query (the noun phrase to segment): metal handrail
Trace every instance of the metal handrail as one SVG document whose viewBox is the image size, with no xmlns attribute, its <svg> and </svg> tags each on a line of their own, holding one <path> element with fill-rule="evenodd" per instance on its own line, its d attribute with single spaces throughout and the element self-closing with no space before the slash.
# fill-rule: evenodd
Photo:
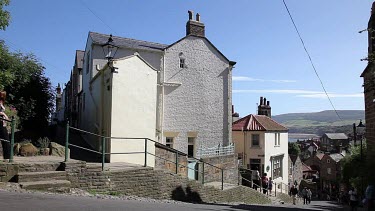
<svg viewBox="0 0 375 211">
<path fill-rule="evenodd" d="M 4 121 L 12 123 L 11 122 L 13 121 L 2 117 L 0 117 L 0 121 Z"/>
<path fill-rule="evenodd" d="M 11 124 L 11 134 L 10 141 L 8 140 L 1 139 L 7 142 L 10 142 L 10 153 L 9 162 L 11 163 L 13 162 L 14 152 L 14 141 L 15 127 L 16 125 L 14 115 L 13 117 L 12 115 L 11 120 L 6 119 L 2 117 L 0 117 L 1 121 L 3 121 L 10 122 Z"/>
<path fill-rule="evenodd" d="M 178 172 L 178 167 L 181 166 L 185 168 L 193 170 L 195 172 L 202 173 L 202 184 L 204 184 L 204 165 L 206 164 L 213 167 L 221 170 L 221 180 L 222 186 L 221 188 L 223 191 L 224 187 L 224 169 L 216 166 L 212 164 L 206 162 L 201 159 L 200 159 L 193 157 L 189 157 L 201 162 L 202 164 L 202 171 L 196 170 L 187 166 L 178 163 L 178 158 L 179 154 L 186 154 L 175 149 L 172 149 L 175 151 L 176 155 L 176 161 L 172 161 L 148 152 L 147 149 L 147 142 L 149 141 L 160 144 L 160 143 L 148 138 L 141 138 L 119 137 L 108 137 L 100 135 L 80 129 L 69 125 L 69 121 L 67 121 L 66 128 L 66 132 L 65 155 L 65 162 L 69 161 L 68 160 L 68 147 L 71 146 L 96 153 L 102 155 L 102 171 L 104 171 L 105 155 L 116 154 L 139 154 L 144 153 L 145 155 L 145 160 L 144 165 L 146 168 L 147 164 L 147 155 L 151 155 L 169 162 L 176 164 L 176 175 Z M 108 153 L 105 152 L 105 143 L 107 139 L 123 139 L 144 140 L 145 142 L 145 150 L 144 152 L 140 152 Z M 102 152 L 100 152 L 76 145 L 72 144 L 69 143 L 69 129 L 71 129 L 85 133 L 91 135 L 102 138 Z M 228 168 L 231 169 L 233 168 Z"/>
</svg>

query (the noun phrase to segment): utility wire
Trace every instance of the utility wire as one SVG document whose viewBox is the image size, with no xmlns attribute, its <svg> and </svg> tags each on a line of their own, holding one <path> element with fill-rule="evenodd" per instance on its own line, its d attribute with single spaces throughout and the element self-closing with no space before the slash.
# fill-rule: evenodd
<svg viewBox="0 0 375 211">
<path fill-rule="evenodd" d="M 310 55 L 307 49 L 300 33 L 289 10 L 287 5 L 285 1 L 286 0 L 283 0 L 284 5 L 287 11 L 295 29 L 297 33 L 305 51 L 310 61 L 312 67 L 316 75 L 319 80 L 322 87 L 331 105 L 339 119 L 342 120 L 342 119 L 338 113 L 332 101 L 329 96 L 321 79 L 317 71 Z"/>
<path fill-rule="evenodd" d="M 80 0 L 80 1 L 82 4 L 83 5 L 98 19 L 107 27 L 113 32 L 117 33 L 117 32 L 102 20 L 96 13 L 87 6 L 87 4 L 85 4 L 83 0 Z"/>
</svg>

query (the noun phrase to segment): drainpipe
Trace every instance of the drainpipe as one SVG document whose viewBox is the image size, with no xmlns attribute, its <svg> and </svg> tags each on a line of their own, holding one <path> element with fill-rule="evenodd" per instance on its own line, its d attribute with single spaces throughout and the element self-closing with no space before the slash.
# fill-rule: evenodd
<svg viewBox="0 0 375 211">
<path fill-rule="evenodd" d="M 164 128 L 163 130 L 164 118 L 164 91 L 165 75 L 165 61 L 166 49 L 164 49 L 163 61 L 163 65 L 161 73 L 162 73 L 162 82 L 161 80 L 162 88 L 161 104 L 161 123 L 160 127 L 161 131 L 161 135 L 159 137 L 159 143 L 162 143 L 163 139 L 163 134 Z"/>
</svg>

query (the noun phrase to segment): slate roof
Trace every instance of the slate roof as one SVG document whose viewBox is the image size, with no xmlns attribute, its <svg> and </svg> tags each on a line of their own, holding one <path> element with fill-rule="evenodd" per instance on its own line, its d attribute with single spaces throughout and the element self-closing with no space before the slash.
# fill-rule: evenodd
<svg viewBox="0 0 375 211">
<path fill-rule="evenodd" d="M 132 49 L 149 50 L 163 51 L 164 49 L 168 47 L 168 45 L 157 43 L 139 40 L 128 38 L 120 37 L 116 36 L 112 36 L 113 40 L 113 43 L 119 47 L 132 48 Z M 99 44 L 100 45 L 104 44 L 108 41 L 109 35 L 97 33 L 95 32 L 89 32 L 89 35 L 92 39 L 95 44 Z"/>
<path fill-rule="evenodd" d="M 304 172 L 308 171 L 312 171 L 311 167 L 302 162 L 302 171 Z"/>
<path fill-rule="evenodd" d="M 329 139 L 336 140 L 344 140 L 349 138 L 345 135 L 347 134 L 341 133 L 325 133 L 325 134 Z"/>
<path fill-rule="evenodd" d="M 81 50 L 76 50 L 76 62 L 75 60 L 77 67 L 77 68 L 81 68 L 82 70 L 83 66 L 83 60 L 85 51 Z"/>
<path fill-rule="evenodd" d="M 341 154 L 339 153 L 336 153 L 328 155 L 337 163 L 338 162 L 345 157 Z"/>
<path fill-rule="evenodd" d="M 283 131 L 287 132 L 288 130 L 287 128 L 273 120 L 270 117 L 262 115 L 255 115 L 251 114 L 249 115 L 244 117 L 234 122 L 232 126 L 232 130 L 235 131 Z"/>
<path fill-rule="evenodd" d="M 316 156 L 320 161 L 324 156 L 326 154 L 322 153 L 317 153 Z"/>
</svg>

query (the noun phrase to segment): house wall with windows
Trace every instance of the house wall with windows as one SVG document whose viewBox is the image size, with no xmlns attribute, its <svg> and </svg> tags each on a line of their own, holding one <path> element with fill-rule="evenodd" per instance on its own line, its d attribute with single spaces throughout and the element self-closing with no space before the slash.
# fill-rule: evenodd
<svg viewBox="0 0 375 211">
<path fill-rule="evenodd" d="M 257 163 L 256 160 L 259 160 L 259 164 L 258 167 L 260 172 L 262 167 L 262 165 L 260 164 L 264 163 L 265 136 L 265 132 L 253 131 L 233 131 L 232 136 L 233 134 L 233 142 L 235 145 L 235 151 L 238 155 L 239 160 L 240 159 L 243 166 L 244 167 L 248 169 L 251 169 L 250 162 L 253 161 L 252 163 L 253 165 Z M 259 137 L 258 141 L 257 141 L 253 139 L 257 137 Z"/>
<path fill-rule="evenodd" d="M 172 85 L 164 87 L 164 111 L 163 130 L 164 142 L 173 138 L 173 148 L 188 153 L 188 138 L 194 138 L 196 148 L 200 147 L 205 148 L 215 147 L 219 144 L 228 145 L 231 141 L 231 77 L 231 66 L 226 58 L 222 56 L 214 46 L 205 38 L 194 36 L 187 36 L 166 49 L 165 58 L 164 79 L 164 83 Z"/>
</svg>

